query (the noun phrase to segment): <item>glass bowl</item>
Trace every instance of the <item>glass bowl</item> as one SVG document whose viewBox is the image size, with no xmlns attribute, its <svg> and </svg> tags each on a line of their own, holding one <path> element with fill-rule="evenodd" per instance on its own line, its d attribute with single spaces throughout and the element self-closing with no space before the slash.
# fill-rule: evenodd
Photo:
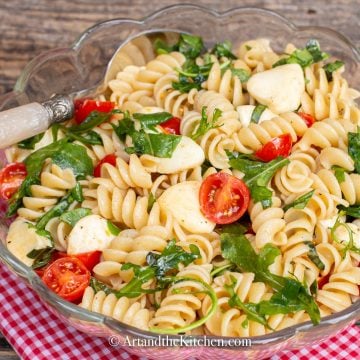
<svg viewBox="0 0 360 360">
<path fill-rule="evenodd" d="M 255 8 L 235 8 L 221 13 L 198 6 L 188 5 L 177 5 L 165 8 L 141 20 L 116 19 L 100 23 L 86 30 L 70 48 L 55 49 L 38 56 L 27 65 L 19 77 L 13 92 L 0 97 L 0 110 L 2 110 L 34 101 L 43 101 L 55 93 L 62 94 L 74 92 L 100 84 L 104 76 L 107 64 L 120 44 L 143 32 L 163 30 L 174 30 L 201 35 L 208 46 L 228 38 L 235 46 L 243 41 L 261 37 L 271 39 L 273 50 L 281 52 L 289 41 L 302 48 L 309 38 L 317 38 L 323 49 L 345 62 L 350 85 L 360 88 L 360 54 L 352 44 L 342 35 L 331 29 L 311 26 L 298 27 L 274 12 Z M 6 248 L 4 244 L 9 223 L 4 217 L 0 215 L 0 259 L 38 294 L 48 309 L 69 325 L 94 336 L 115 336 L 115 342 L 128 343 L 135 338 L 140 339 L 167 340 L 167 347 L 123 347 L 130 352 L 139 355 L 164 359 L 187 359 L 194 356 L 200 359 L 259 359 L 270 356 L 281 350 L 299 348 L 313 344 L 333 335 L 356 320 L 360 313 L 360 300 L 344 311 L 326 317 L 317 327 L 307 322 L 271 334 L 250 338 L 251 347 L 248 339 L 234 338 L 206 337 L 214 342 L 204 342 L 204 336 L 188 336 L 180 340 L 180 335 L 159 335 L 137 329 L 100 314 L 90 312 L 63 300 L 47 288 L 33 270 L 18 261 Z M 0 151 L 0 165 L 5 162 L 4 154 Z"/>
</svg>

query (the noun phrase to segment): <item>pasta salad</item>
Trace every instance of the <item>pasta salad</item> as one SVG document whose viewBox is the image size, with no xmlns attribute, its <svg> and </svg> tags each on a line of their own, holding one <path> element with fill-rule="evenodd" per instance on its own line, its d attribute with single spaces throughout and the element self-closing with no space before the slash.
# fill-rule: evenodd
<svg viewBox="0 0 360 360">
<path fill-rule="evenodd" d="M 258 336 L 310 320 L 316 325 L 327 315 L 344 310 L 359 298 L 360 266 L 360 111 L 355 101 L 360 92 L 350 87 L 343 75 L 345 64 L 339 60 L 331 61 L 316 40 L 309 40 L 302 49 L 289 43 L 282 54 L 273 51 L 267 38 L 243 42 L 236 50 L 228 40 L 205 50 L 201 37 L 182 33 L 177 43 L 170 44 L 161 39 L 151 42 L 144 36 L 125 46 L 125 52 L 116 77 L 108 82 L 106 91 L 94 99 L 76 99 L 74 118 L 66 123 L 54 125 L 45 132 L 8 148 L 6 154 L 9 164 L 0 171 L 0 196 L 8 201 L 8 217 L 15 216 L 6 239 L 8 249 L 21 261 L 35 270 L 47 286 L 61 297 L 85 309 L 103 314 L 140 329 L 169 334 L 204 334 L 226 336 Z"/>
</svg>

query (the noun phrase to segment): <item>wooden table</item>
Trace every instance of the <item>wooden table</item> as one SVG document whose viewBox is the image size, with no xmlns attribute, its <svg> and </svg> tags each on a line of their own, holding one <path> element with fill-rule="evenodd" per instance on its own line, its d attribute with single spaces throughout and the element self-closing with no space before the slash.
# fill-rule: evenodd
<svg viewBox="0 0 360 360">
<path fill-rule="evenodd" d="M 157 0 L 156 2 L 147 0 L 101 0 L 74 1 L 62 0 L 13 0 L 0 2 L 0 95 L 11 90 L 22 69 L 29 60 L 44 51 L 58 47 L 68 47 L 76 37 L 87 28 L 97 22 L 116 17 L 126 17 L 139 18 L 165 6 L 179 3 L 174 0 Z M 276 11 L 288 18 L 298 25 L 318 25 L 331 27 L 343 33 L 349 38 L 360 48 L 360 0 L 304 0 L 300 1 L 292 0 L 264 0 L 260 1 L 244 0 L 224 0 L 220 1 L 198 0 L 196 3 L 222 11 L 237 6 L 257 6 Z M 0 337 L 0 359 L 19 359 L 6 343 L 4 339 Z"/>
</svg>

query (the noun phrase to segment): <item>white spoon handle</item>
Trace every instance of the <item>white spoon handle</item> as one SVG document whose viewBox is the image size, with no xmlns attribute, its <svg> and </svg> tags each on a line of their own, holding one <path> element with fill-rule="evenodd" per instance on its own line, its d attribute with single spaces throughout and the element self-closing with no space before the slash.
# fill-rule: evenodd
<svg viewBox="0 0 360 360">
<path fill-rule="evenodd" d="M 45 131 L 50 125 L 56 122 L 61 122 L 70 119 L 73 115 L 73 103 L 69 96 L 57 96 L 41 104 L 36 102 L 0 112 L 0 149 L 2 149 Z"/>
</svg>

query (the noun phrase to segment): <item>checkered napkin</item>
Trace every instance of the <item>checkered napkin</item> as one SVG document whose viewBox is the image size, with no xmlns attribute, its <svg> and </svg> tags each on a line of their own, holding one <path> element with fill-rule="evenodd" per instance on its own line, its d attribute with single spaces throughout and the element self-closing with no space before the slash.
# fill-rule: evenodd
<svg viewBox="0 0 360 360">
<path fill-rule="evenodd" d="M 120 347 L 111 347 L 106 338 L 91 337 L 64 324 L 46 309 L 40 301 L 38 296 L 12 274 L 4 265 L 0 263 L 0 330 L 22 359 L 27 360 L 64 360 L 68 359 L 87 360 L 92 359 L 111 360 L 115 359 L 132 360 L 148 360 L 129 354 Z M 335 337 L 330 338 L 321 344 L 295 351 L 285 351 L 273 356 L 270 360 L 295 360 L 346 359 L 346 360 L 359 358 L 360 340 L 360 328 L 354 325 L 346 329 Z"/>
</svg>

